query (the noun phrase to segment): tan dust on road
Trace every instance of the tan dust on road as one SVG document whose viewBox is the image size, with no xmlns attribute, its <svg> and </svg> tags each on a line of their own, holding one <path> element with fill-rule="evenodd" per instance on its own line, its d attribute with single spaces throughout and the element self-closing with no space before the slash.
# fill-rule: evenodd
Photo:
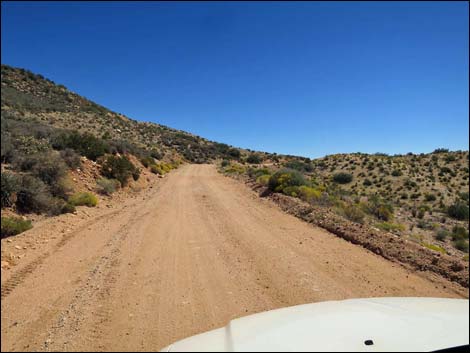
<svg viewBox="0 0 470 353">
<path fill-rule="evenodd" d="M 336 299 L 382 296 L 424 296 L 453 297 L 466 296 L 466 291 L 459 286 L 438 278 L 431 280 L 411 273 L 402 267 L 284 213 L 268 200 L 260 199 L 243 184 L 218 174 L 213 165 L 184 165 L 135 199 L 129 200 L 112 209 L 102 209 L 76 230 L 62 235 L 37 252 L 33 252 L 25 263 L 2 273 L 2 351 L 41 350 L 158 350 L 178 339 L 226 325 L 229 320 L 262 311 L 298 304 Z"/>
</svg>

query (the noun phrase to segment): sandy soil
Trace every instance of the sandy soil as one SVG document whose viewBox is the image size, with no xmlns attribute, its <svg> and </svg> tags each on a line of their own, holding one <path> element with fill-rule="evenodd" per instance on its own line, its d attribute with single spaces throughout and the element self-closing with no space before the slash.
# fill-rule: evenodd
<svg viewBox="0 0 470 353">
<path fill-rule="evenodd" d="M 464 288 L 440 278 L 413 273 L 398 265 L 283 212 L 269 200 L 261 199 L 252 191 L 238 182 L 218 174 L 213 165 L 185 165 L 133 197 L 95 209 L 91 209 L 44 223 L 10 241 L 2 239 L 2 252 L 21 251 L 21 261 L 9 269 L 2 269 L 1 290 L 1 351 L 158 350 L 176 340 L 225 325 L 231 319 L 271 309 L 305 303 L 336 299 L 363 297 L 401 296 L 465 297 L 469 294 Z"/>
</svg>

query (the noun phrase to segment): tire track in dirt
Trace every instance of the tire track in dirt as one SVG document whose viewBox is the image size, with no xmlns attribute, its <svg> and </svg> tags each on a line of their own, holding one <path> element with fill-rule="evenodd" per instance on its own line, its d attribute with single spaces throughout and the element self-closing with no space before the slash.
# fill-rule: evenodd
<svg viewBox="0 0 470 353">
<path fill-rule="evenodd" d="M 16 272 L 5 282 L 1 286 L 1 299 L 4 299 L 8 295 L 30 275 L 50 256 L 57 252 L 61 248 L 67 244 L 67 242 L 74 238 L 78 234 L 84 230 L 82 229 L 78 229 L 67 234 L 63 235 L 62 239 L 55 245 L 52 251 L 45 252 Z M 116 215 L 120 211 L 112 211 L 108 213 L 100 216 L 84 224 L 83 227 L 86 228 L 99 222 L 103 219 Z"/>
</svg>

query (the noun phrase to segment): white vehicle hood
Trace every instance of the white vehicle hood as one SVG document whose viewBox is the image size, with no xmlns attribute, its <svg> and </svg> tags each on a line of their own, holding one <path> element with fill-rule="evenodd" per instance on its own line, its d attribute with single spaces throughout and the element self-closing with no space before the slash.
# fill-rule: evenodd
<svg viewBox="0 0 470 353">
<path fill-rule="evenodd" d="M 225 327 L 184 339 L 161 350 L 174 352 L 191 351 L 346 351 L 369 352 L 392 351 L 432 351 L 469 344 L 469 301 L 464 299 L 420 298 L 373 298 L 323 302 L 296 306 L 256 314 L 234 320 Z"/>
</svg>

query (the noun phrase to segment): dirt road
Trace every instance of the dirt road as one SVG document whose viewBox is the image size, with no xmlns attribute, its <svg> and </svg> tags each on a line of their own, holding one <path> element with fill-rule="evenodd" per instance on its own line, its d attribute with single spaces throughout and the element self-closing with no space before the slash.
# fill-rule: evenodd
<svg viewBox="0 0 470 353">
<path fill-rule="evenodd" d="M 225 325 L 231 319 L 266 310 L 304 303 L 343 298 L 385 296 L 426 296 L 457 297 L 467 295 L 461 287 L 437 278 L 432 280 L 410 273 L 402 267 L 284 213 L 267 200 L 260 199 L 244 185 L 218 174 L 212 165 L 186 165 L 156 183 L 153 188 L 110 208 L 101 208 L 86 219 L 78 219 L 67 231 L 48 225 L 26 232 L 24 240 L 38 232 L 49 239 L 30 252 L 21 264 L 7 271 L 2 270 L 1 351 L 40 350 L 156 350 L 185 337 Z"/>
</svg>

